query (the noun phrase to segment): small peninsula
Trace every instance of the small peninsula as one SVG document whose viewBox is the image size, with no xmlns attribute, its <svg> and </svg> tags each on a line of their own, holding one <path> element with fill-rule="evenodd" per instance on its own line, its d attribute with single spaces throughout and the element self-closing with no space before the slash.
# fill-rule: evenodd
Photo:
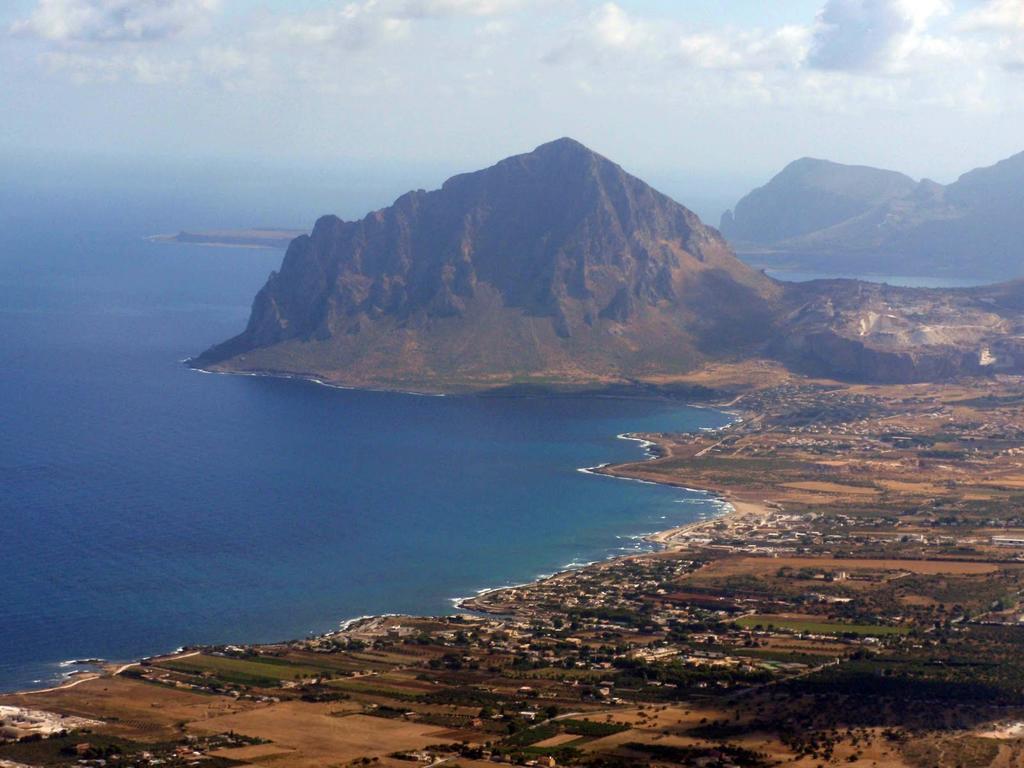
<svg viewBox="0 0 1024 768">
<path fill-rule="evenodd" d="M 176 234 L 153 235 L 146 239 L 156 243 L 177 243 L 208 246 L 274 249 L 285 249 L 293 239 L 304 233 L 298 230 L 271 228 L 251 228 L 249 229 L 218 229 L 193 232 L 189 231 L 181 231 Z"/>
</svg>

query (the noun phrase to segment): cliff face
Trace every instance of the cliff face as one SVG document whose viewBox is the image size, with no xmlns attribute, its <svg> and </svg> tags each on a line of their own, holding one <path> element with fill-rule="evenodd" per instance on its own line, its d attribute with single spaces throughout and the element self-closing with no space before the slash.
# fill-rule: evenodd
<svg viewBox="0 0 1024 768">
<path fill-rule="evenodd" d="M 767 339 L 778 305 L 779 285 L 737 260 L 717 232 L 704 226 L 696 215 L 575 141 L 560 139 L 481 171 L 452 177 L 438 191 L 406 193 L 391 206 L 352 223 L 325 215 L 310 234 L 292 241 L 282 265 L 257 295 L 245 332 L 203 353 L 193 364 L 208 369 L 306 374 L 359 386 L 405 386 L 437 389 L 486 387 L 519 381 L 574 382 L 648 377 L 686 371 L 709 358 L 752 349 Z"/>
</svg>

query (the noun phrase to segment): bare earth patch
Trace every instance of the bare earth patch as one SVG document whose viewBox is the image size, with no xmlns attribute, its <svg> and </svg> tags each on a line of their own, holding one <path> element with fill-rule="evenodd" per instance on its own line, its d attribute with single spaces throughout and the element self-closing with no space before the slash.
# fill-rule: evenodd
<svg viewBox="0 0 1024 768">
<path fill-rule="evenodd" d="M 562 733 L 531 745 L 534 747 L 544 748 L 560 746 L 576 740 L 581 737 L 575 734 L 574 734 Z"/>
<path fill-rule="evenodd" d="M 861 496 L 874 495 L 878 492 L 875 488 L 860 486 L 856 486 L 830 482 L 804 481 L 783 483 L 784 487 L 824 493 Z"/>
<path fill-rule="evenodd" d="M 225 697 L 216 697 L 120 677 L 87 680 L 73 687 L 37 693 L 13 694 L 0 697 L 0 703 L 44 709 L 64 714 L 93 717 L 105 722 L 107 731 L 131 738 L 154 740 L 173 737 L 177 734 L 172 724 L 182 721 L 198 721 L 244 711 L 252 707 L 251 703 L 241 702 Z"/>
<path fill-rule="evenodd" d="M 190 723 L 190 730 L 207 733 L 234 732 L 271 741 L 279 748 L 284 747 L 295 750 L 274 759 L 276 766 L 314 766 L 353 760 L 363 757 L 383 756 L 393 751 L 420 749 L 439 740 L 439 728 L 405 721 L 360 715 L 334 715 L 339 706 L 292 701 L 274 704 L 243 713 Z"/>
<path fill-rule="evenodd" d="M 262 758 L 275 757 L 293 752 L 293 749 L 274 744 L 256 744 L 240 747 L 229 748 L 212 751 L 210 755 L 243 762 L 258 760 Z"/>
</svg>

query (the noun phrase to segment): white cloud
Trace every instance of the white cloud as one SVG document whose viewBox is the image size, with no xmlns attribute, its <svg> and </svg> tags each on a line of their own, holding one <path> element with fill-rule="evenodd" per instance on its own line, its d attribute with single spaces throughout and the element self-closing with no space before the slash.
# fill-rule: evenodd
<svg viewBox="0 0 1024 768">
<path fill-rule="evenodd" d="M 762 28 L 704 24 L 698 27 L 686 15 L 639 13 L 631 3 L 604 2 L 570 18 L 558 37 L 552 36 L 540 60 L 564 71 L 579 93 L 607 98 L 628 98 L 748 111 L 761 105 L 816 114 L 865 115 L 870 109 L 897 112 L 929 108 L 976 112 L 1010 111 L 1023 101 L 1011 84 L 1024 70 L 1024 60 L 1011 56 L 1012 50 L 1024 51 L 1024 45 L 993 41 L 993 35 L 966 34 L 959 28 L 963 15 L 947 0 L 821 0 L 821 11 L 801 24 Z"/>
<path fill-rule="evenodd" d="M 591 13 L 588 21 L 590 34 L 598 46 L 614 49 L 626 50 L 633 49 L 653 42 L 653 27 L 647 23 L 634 18 L 615 3 L 607 2 Z"/>
<path fill-rule="evenodd" d="M 403 0 L 396 9 L 398 15 L 408 18 L 423 18 L 453 16 L 494 16 L 516 10 L 524 5 L 523 0 Z"/>
<path fill-rule="evenodd" d="M 789 26 L 767 31 L 758 29 L 740 30 L 729 28 L 697 31 L 680 22 L 648 19 L 631 14 L 614 2 L 607 2 L 590 12 L 572 35 L 569 41 L 548 54 L 546 61 L 557 62 L 570 58 L 573 54 L 601 58 L 618 54 L 628 54 L 631 61 L 661 61 L 674 66 L 711 70 L 737 70 L 791 68 L 798 67 L 806 54 L 810 32 L 807 27 Z"/>
<path fill-rule="evenodd" d="M 986 58 L 998 62 L 1004 71 L 1017 75 L 1024 72 L 1024 0 L 988 0 L 965 14 L 957 22 L 956 29 L 969 39 L 975 47 L 983 51 Z"/>
<path fill-rule="evenodd" d="M 741 109 L 760 104 L 837 113 L 876 105 L 894 109 L 956 102 L 972 109 L 1006 99 L 1010 73 L 1024 71 L 1021 17 L 1024 0 L 990 0 L 955 15 L 949 0 L 821 0 L 821 12 L 803 23 L 776 27 L 696 25 L 686 14 L 641 12 L 632 3 L 599 0 L 326 0 L 297 10 L 288 6 L 215 16 L 219 0 L 38 0 L 31 14 L 13 25 L 48 71 L 78 82 L 132 81 L 150 84 L 179 83 L 256 94 L 385 94 L 415 102 L 431 93 L 435 100 L 489 98 L 520 89 L 561 105 L 580 95 L 615 97 Z M 182 34 L 205 24 L 211 34 Z"/>
<path fill-rule="evenodd" d="M 11 33 L 18 36 L 31 36 L 54 42 L 114 42 L 160 40 L 174 37 L 190 29 L 203 26 L 219 5 L 219 0 L 38 0 L 36 7 L 28 17 L 15 21 L 10 28 Z"/>
<path fill-rule="evenodd" d="M 962 18 L 958 24 L 959 28 L 966 31 L 989 30 L 1003 31 L 1024 30 L 1024 0 L 988 0 L 979 7 L 968 11 Z"/>
<path fill-rule="evenodd" d="M 952 9 L 949 0 L 827 0 L 818 17 L 808 62 L 813 67 L 829 70 L 871 71 L 893 69 L 904 63 L 918 50 L 930 47 L 935 53 L 935 41 L 929 41 L 926 35 L 929 24 L 935 17 L 950 13 Z"/>
<path fill-rule="evenodd" d="M 14 36 L 35 37 L 52 43 L 154 41 L 170 39 L 188 30 L 206 27 L 222 0 L 38 0 L 30 15 L 12 23 L 9 30 Z M 523 7 L 527 0 L 354 0 L 347 2 L 329 2 L 324 9 L 305 13 L 286 13 L 275 16 L 281 32 L 289 38 L 309 43 L 324 42 L 340 42 L 351 47 L 360 47 L 378 39 L 399 37 L 407 33 L 410 21 L 421 19 L 464 17 L 495 17 Z"/>
<path fill-rule="evenodd" d="M 685 34 L 679 37 L 677 45 L 678 58 L 687 65 L 703 69 L 750 70 L 798 69 L 807 55 L 810 33 L 808 27 L 786 26 L 773 31 L 737 31 Z"/>
<path fill-rule="evenodd" d="M 193 70 L 191 62 L 138 54 L 128 55 L 98 56 L 69 51 L 54 51 L 43 55 L 43 61 L 51 71 L 65 73 L 74 83 L 110 83 L 126 80 L 148 85 L 177 84 L 187 81 Z"/>
<path fill-rule="evenodd" d="M 229 88 L 277 88 L 294 81 L 337 88 L 339 67 L 352 72 L 350 56 L 385 44 L 407 40 L 416 24 L 442 24 L 463 17 L 486 27 L 492 40 L 510 12 L 528 5 L 538 7 L 550 0 L 328 0 L 310 10 L 256 10 L 238 17 L 231 25 L 213 25 L 221 0 L 38 0 L 30 14 L 10 25 L 10 34 L 42 44 L 38 59 L 48 72 L 66 75 L 73 83 L 131 81 L 153 84 L 197 78 Z M 392 81 L 388 63 L 366 56 L 362 57 L 379 85 Z M 183 33 L 203 30 L 215 33 L 200 36 Z M 362 86 L 373 87 L 374 81 L 369 79 Z"/>
<path fill-rule="evenodd" d="M 269 46 L 283 40 L 306 44 L 333 43 L 351 49 L 364 48 L 375 42 L 403 37 L 408 33 L 410 23 L 407 18 L 389 11 L 387 6 L 374 0 L 366 0 L 362 2 L 350 2 L 337 9 L 276 17 L 271 17 L 268 24 L 259 33 Z"/>
<path fill-rule="evenodd" d="M 206 47 L 200 50 L 197 58 L 202 67 L 202 71 L 207 75 L 226 79 L 233 78 L 246 71 L 250 65 L 249 58 L 236 47 Z"/>
<path fill-rule="evenodd" d="M 264 30 L 268 43 L 272 43 L 274 34 L 280 31 L 286 39 L 308 44 L 325 43 L 337 43 L 351 49 L 364 48 L 375 42 L 399 39 L 408 35 L 414 23 L 421 20 L 467 17 L 483 18 L 500 16 L 524 6 L 524 0 L 359 0 L 345 3 L 332 3 L 325 9 L 312 11 L 302 14 L 285 14 L 271 17 L 271 30 Z"/>
</svg>

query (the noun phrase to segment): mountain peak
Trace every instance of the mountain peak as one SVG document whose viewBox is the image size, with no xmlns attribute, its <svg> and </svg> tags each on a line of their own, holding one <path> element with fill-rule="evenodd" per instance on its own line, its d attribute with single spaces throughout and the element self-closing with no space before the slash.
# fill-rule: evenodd
<svg viewBox="0 0 1024 768">
<path fill-rule="evenodd" d="M 580 142 L 570 137 L 562 137 L 557 139 L 544 143 L 536 147 L 532 152 L 526 154 L 545 155 L 585 155 L 590 156 L 603 157 Z"/>
<path fill-rule="evenodd" d="M 831 226 L 866 212 L 881 204 L 911 194 L 917 183 L 908 176 L 897 172 L 857 165 L 848 165 L 818 158 L 804 157 L 790 163 L 764 186 L 757 188 L 738 202 L 734 211 L 723 217 L 721 228 L 724 235 L 732 241 L 765 245 L 775 244 Z"/>
<path fill-rule="evenodd" d="M 791 170 L 804 169 L 819 167 L 839 166 L 841 164 L 825 159 L 808 156 L 804 156 L 791 162 L 785 167 L 781 173 Z"/>
<path fill-rule="evenodd" d="M 576 140 L 564 137 L 540 145 L 532 151 L 508 157 L 488 168 L 478 171 L 459 174 L 448 179 L 442 186 L 442 191 L 452 192 L 468 187 L 476 190 L 485 179 L 487 184 L 516 184 L 532 178 L 537 183 L 564 187 L 582 179 L 594 180 L 596 168 L 612 169 L 624 174 L 621 168 Z"/>
</svg>

